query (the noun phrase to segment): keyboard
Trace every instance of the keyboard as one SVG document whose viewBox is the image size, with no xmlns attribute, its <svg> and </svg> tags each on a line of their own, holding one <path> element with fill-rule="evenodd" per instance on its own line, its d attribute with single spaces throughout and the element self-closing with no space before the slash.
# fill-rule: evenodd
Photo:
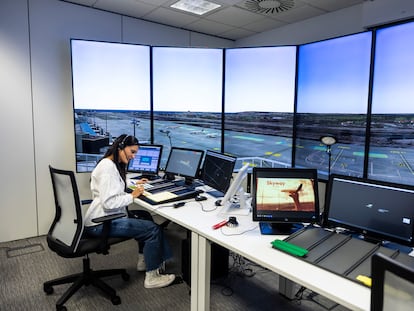
<svg viewBox="0 0 414 311">
<path fill-rule="evenodd" d="M 143 185 L 145 191 L 146 190 L 150 189 L 154 187 L 153 185 L 148 183 L 144 183 Z"/>
<path fill-rule="evenodd" d="M 180 189 L 177 191 L 177 189 L 173 189 L 178 192 L 174 193 L 177 195 L 173 198 L 169 198 L 161 201 L 154 201 L 150 199 L 151 198 L 144 195 L 143 195 L 138 198 L 152 205 L 163 204 L 188 199 L 195 198 L 198 194 L 202 193 L 202 191 L 193 189 Z M 163 191 L 169 191 L 170 189 L 166 190 Z"/>
<path fill-rule="evenodd" d="M 162 179 L 161 176 L 157 175 L 139 175 L 137 176 L 131 177 L 131 179 L 139 180 L 145 178 L 149 180 L 147 181 L 153 181 Z"/>
</svg>

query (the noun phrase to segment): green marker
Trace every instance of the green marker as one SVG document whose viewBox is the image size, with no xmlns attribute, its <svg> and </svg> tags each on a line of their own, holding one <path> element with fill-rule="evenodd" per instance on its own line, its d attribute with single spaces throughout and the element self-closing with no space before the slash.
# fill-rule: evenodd
<svg viewBox="0 0 414 311">
<path fill-rule="evenodd" d="M 271 242 L 271 243 L 274 249 L 275 248 L 291 254 L 299 257 L 303 257 L 307 255 L 308 251 L 307 249 L 303 248 L 288 242 L 281 240 L 275 240 Z"/>
</svg>

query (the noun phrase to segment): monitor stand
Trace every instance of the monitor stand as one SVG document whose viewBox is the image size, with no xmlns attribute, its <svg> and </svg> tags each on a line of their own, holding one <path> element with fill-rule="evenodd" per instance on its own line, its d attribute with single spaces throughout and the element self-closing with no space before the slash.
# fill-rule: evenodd
<svg viewBox="0 0 414 311">
<path fill-rule="evenodd" d="M 247 196 L 244 192 L 243 188 L 240 188 L 237 195 L 233 197 L 225 203 L 223 200 L 217 200 L 215 204 L 218 206 L 219 205 L 223 205 L 223 209 L 220 212 L 220 214 L 229 215 L 243 215 L 248 216 L 251 211 L 251 205 L 250 200 L 248 201 L 246 196 Z"/>
<path fill-rule="evenodd" d="M 304 227 L 304 225 L 300 223 L 277 223 L 265 222 L 261 222 L 259 223 L 261 234 L 264 235 L 289 235 Z"/>
<path fill-rule="evenodd" d="M 158 175 L 154 174 L 143 174 L 139 177 L 142 179 L 143 178 L 149 179 L 147 180 L 152 181 L 157 179 L 161 179 L 162 178 Z"/>
</svg>

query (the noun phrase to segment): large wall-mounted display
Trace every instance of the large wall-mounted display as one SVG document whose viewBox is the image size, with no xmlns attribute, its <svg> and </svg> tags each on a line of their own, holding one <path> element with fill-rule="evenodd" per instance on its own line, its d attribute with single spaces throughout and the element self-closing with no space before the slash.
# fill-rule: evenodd
<svg viewBox="0 0 414 311">
<path fill-rule="evenodd" d="M 224 150 L 240 158 L 248 158 L 255 166 L 290 167 L 292 156 L 291 150 L 295 91 L 296 59 L 296 46 L 281 46 L 279 47 L 266 47 L 226 49 L 225 54 L 225 66 L 224 109 L 225 123 Z"/>
<path fill-rule="evenodd" d="M 150 83 L 150 46 L 71 39 L 73 100 L 75 124 L 76 146 L 76 155 L 77 171 L 91 171 L 113 138 L 125 133 L 132 134 L 146 141 L 150 141 L 150 112 L 151 108 Z"/>
<path fill-rule="evenodd" d="M 156 143 L 164 146 L 161 168 L 165 166 L 171 147 L 183 147 L 222 152 L 237 157 L 236 171 L 246 163 L 259 167 L 282 167 L 317 168 L 320 180 L 327 179 L 329 173 L 387 181 L 403 184 L 414 184 L 414 109 L 410 101 L 414 94 L 414 66 L 411 61 L 411 55 L 414 50 L 414 21 L 388 26 L 369 31 L 296 46 L 257 47 L 220 49 L 169 47 L 154 47 L 130 44 L 77 40 L 71 40 L 73 93 L 76 141 L 77 171 L 91 171 L 112 139 L 123 133 L 134 135 L 143 143 Z M 329 149 L 319 141 L 325 135 L 335 136 L 337 142 Z"/>
<path fill-rule="evenodd" d="M 331 147 L 331 172 L 355 176 L 363 176 L 364 154 L 370 70 L 371 44 L 372 32 L 366 32 L 299 46 L 297 98 L 296 151 L 295 165 L 299 167 L 310 167 L 318 169 L 320 176 L 328 171 L 329 156 L 326 152 L 326 147 L 319 142 L 321 136 L 332 135 L 336 137 L 338 143 Z"/>
<path fill-rule="evenodd" d="M 414 184 L 414 106 L 413 102 L 414 94 L 414 64 L 412 57 L 414 50 L 414 22 L 376 30 L 376 40 L 373 85 L 370 144 L 367 177 L 373 179 L 401 183 Z"/>
<path fill-rule="evenodd" d="M 199 149 L 211 149 L 220 150 L 221 142 L 222 81 L 223 71 L 223 49 L 168 47 L 152 47 L 153 100 L 154 120 L 154 138 L 156 142 L 164 145 L 164 153 L 161 165 L 164 167 L 171 147 L 189 147 Z"/>
</svg>

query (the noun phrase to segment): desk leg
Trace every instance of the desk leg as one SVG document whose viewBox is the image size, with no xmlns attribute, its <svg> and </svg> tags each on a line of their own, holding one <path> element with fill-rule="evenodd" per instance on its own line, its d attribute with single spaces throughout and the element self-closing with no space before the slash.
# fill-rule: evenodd
<svg viewBox="0 0 414 311">
<path fill-rule="evenodd" d="M 203 237 L 193 232 L 192 231 L 191 242 L 191 311 L 202 311 L 210 309 L 210 282 L 211 260 L 211 244 Z"/>
<path fill-rule="evenodd" d="M 295 283 L 292 281 L 282 276 L 279 276 L 279 294 L 280 294 L 291 300 L 292 300 L 295 298 L 294 287 L 295 287 Z"/>
</svg>

